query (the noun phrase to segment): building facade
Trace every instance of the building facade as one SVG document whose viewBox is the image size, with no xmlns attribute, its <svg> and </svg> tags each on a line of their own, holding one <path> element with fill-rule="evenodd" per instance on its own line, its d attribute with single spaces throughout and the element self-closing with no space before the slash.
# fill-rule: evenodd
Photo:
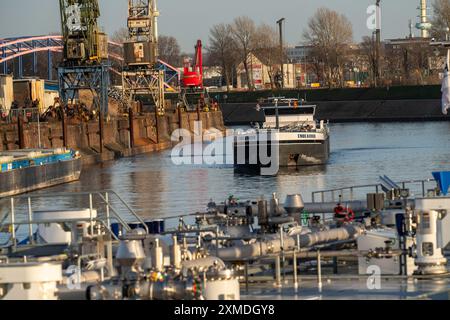
<svg viewBox="0 0 450 320">
<path fill-rule="evenodd" d="M 249 73 L 255 89 L 259 90 L 276 88 L 281 86 L 281 71 L 280 64 L 270 65 L 266 64 L 254 54 L 250 53 L 248 57 L 247 64 L 249 69 Z M 292 89 L 298 88 L 299 84 L 298 80 L 301 73 L 301 66 L 291 63 L 283 64 L 284 78 L 283 76 L 284 88 Z M 237 89 L 248 89 L 250 81 L 247 78 L 247 74 L 243 62 L 236 67 L 237 83 Z"/>
<path fill-rule="evenodd" d="M 436 84 L 440 82 L 439 80 L 445 66 L 446 58 L 446 49 L 432 48 L 431 43 L 431 38 L 420 38 L 408 37 L 397 39 L 388 39 L 383 43 L 384 55 L 383 78 L 388 79 L 389 83 L 394 85 L 398 84 L 405 85 L 415 85 Z"/>
</svg>

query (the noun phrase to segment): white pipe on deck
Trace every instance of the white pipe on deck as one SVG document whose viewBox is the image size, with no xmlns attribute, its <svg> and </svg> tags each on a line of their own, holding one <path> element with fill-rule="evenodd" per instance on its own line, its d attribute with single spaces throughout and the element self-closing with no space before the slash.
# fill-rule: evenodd
<svg viewBox="0 0 450 320">
<path fill-rule="evenodd" d="M 282 251 L 281 244 L 281 240 L 279 235 L 270 235 L 265 239 L 261 240 L 256 243 L 228 248 L 220 248 L 218 251 L 218 257 L 225 261 L 232 261 L 241 260 L 279 253 Z M 363 233 L 364 229 L 358 226 L 350 225 L 330 230 L 301 235 L 300 236 L 300 248 L 307 248 L 315 245 L 328 243 L 337 241 L 341 241 L 353 239 L 357 237 Z M 284 245 L 283 251 L 292 250 L 297 247 L 297 236 L 295 237 L 284 237 L 283 241 Z"/>
<path fill-rule="evenodd" d="M 217 266 L 221 269 L 223 269 L 226 267 L 224 261 L 219 258 L 213 256 L 209 256 L 201 259 L 197 259 L 188 261 L 183 261 L 181 264 L 183 269 L 191 269 L 195 268 L 200 269 L 208 269 L 208 268 L 213 266 Z"/>
</svg>

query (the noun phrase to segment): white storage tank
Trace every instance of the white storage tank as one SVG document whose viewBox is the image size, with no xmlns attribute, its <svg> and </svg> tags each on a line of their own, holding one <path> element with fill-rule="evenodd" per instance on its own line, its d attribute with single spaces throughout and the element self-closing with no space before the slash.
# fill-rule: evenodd
<svg viewBox="0 0 450 320">
<path fill-rule="evenodd" d="M 18 263 L 16 264 L 0 264 L 0 300 L 57 300 L 56 291 L 57 293 L 57 286 L 62 280 L 62 264 L 42 263 Z"/>
<path fill-rule="evenodd" d="M 240 286 L 238 277 L 232 270 L 225 269 L 221 270 L 217 270 L 206 274 L 208 279 L 206 282 L 203 294 L 205 300 L 215 301 L 222 300 L 234 300 L 232 301 L 240 300 Z"/>
<path fill-rule="evenodd" d="M 228 300 L 233 301 L 240 300 L 240 286 L 239 282 L 237 278 L 232 278 L 230 279 L 222 279 L 207 281 L 204 292 L 204 296 L 205 300 L 211 301 Z"/>
<path fill-rule="evenodd" d="M 78 210 L 54 211 L 37 211 L 33 212 L 33 220 L 38 222 L 37 236 L 38 242 L 49 244 L 67 244 L 76 243 L 80 237 L 88 235 L 88 229 L 90 225 L 89 221 L 92 217 L 94 221 L 97 217 L 97 210 L 83 209 Z"/>
<path fill-rule="evenodd" d="M 385 228 L 369 230 L 357 238 L 357 246 L 359 251 L 367 252 L 371 250 L 375 252 L 377 248 L 386 248 L 386 241 L 391 241 L 391 248 L 395 250 L 400 249 L 397 232 L 395 229 Z M 359 273 L 361 275 L 371 274 L 370 267 L 376 266 L 380 268 L 381 275 L 400 275 L 400 256 L 395 256 L 391 258 L 369 258 L 362 256 L 358 257 Z M 407 257 L 407 271 L 408 275 L 412 275 L 417 268 L 412 257 Z M 413 240 L 409 237 L 407 240 L 407 247 L 411 247 L 413 244 Z"/>
</svg>

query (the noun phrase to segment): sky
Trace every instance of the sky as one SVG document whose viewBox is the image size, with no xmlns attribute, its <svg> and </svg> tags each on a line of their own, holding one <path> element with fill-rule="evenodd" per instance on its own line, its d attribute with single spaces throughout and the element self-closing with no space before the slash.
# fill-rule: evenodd
<svg viewBox="0 0 450 320">
<path fill-rule="evenodd" d="M 286 18 L 285 32 L 286 40 L 290 45 L 299 44 L 302 40 L 302 33 L 309 19 L 319 7 L 327 7 L 344 14 L 353 23 L 354 40 L 358 41 L 364 36 L 373 33 L 367 27 L 367 9 L 375 0 L 223 0 L 159 0 L 158 3 L 161 14 L 159 21 L 159 33 L 176 37 L 183 51 L 192 52 L 197 39 L 201 39 L 207 43 L 209 36 L 209 30 L 214 24 L 231 22 L 236 16 L 247 15 L 258 23 L 266 23 L 276 26 L 276 21 L 282 17 Z M 41 35 L 60 32 L 59 1 L 55 0 L 0 0 L 0 38 L 22 36 Z M 404 37 L 409 34 L 409 20 L 417 21 L 419 0 L 382 0 L 382 39 Z M 100 24 L 108 34 L 112 34 L 120 28 L 126 26 L 127 0 L 100 0 L 101 14 Z"/>
</svg>

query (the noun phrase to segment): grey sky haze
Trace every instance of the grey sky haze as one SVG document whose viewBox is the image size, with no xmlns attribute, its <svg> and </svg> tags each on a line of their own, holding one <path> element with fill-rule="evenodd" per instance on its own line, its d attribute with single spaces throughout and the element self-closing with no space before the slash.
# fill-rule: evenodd
<svg viewBox="0 0 450 320">
<path fill-rule="evenodd" d="M 171 35 L 177 38 L 183 50 L 191 52 L 196 40 L 201 39 L 208 42 L 209 28 L 214 24 L 222 22 L 230 22 L 237 16 L 246 15 L 252 18 L 257 22 L 263 22 L 274 25 L 277 20 L 282 17 L 286 17 L 286 39 L 289 44 L 298 44 L 301 40 L 302 32 L 306 25 L 308 20 L 320 6 L 325 6 L 344 14 L 353 22 L 354 38 L 359 41 L 362 36 L 372 34 L 366 27 L 367 13 L 367 7 L 375 2 L 374 0 L 230 0 L 159 0 L 159 8 L 161 12 L 159 28 L 161 34 Z M 58 0 L 0 0 L 0 38 L 30 35 L 41 35 L 60 31 Z M 404 37 L 409 34 L 408 22 L 411 18 L 415 24 L 417 20 L 419 0 L 382 0 L 382 16 L 383 38 Z M 100 23 L 109 35 L 126 24 L 127 0 L 100 0 L 101 11 L 102 15 Z M 413 31 L 418 34 L 417 30 Z"/>
</svg>

